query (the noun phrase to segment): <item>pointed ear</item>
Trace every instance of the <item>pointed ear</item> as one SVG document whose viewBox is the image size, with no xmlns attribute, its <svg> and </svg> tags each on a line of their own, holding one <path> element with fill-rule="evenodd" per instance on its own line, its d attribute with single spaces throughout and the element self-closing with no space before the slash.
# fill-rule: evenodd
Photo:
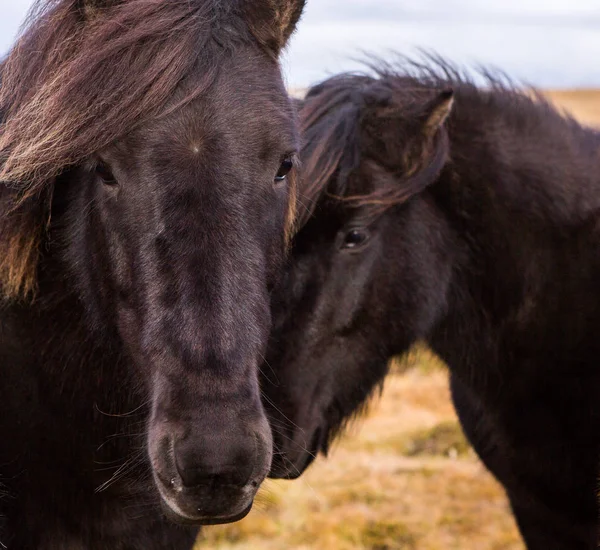
<svg viewBox="0 0 600 550">
<path fill-rule="evenodd" d="M 283 50 L 294 31 L 300 19 L 306 0 L 242 0 L 243 12 L 254 36 L 263 47 L 276 56 Z"/>
<path fill-rule="evenodd" d="M 424 122 L 423 127 L 423 135 L 428 140 L 432 140 L 448 118 L 452 109 L 454 101 L 454 91 L 450 89 L 442 91 L 439 95 L 429 102 L 425 109 L 423 117 Z"/>
<path fill-rule="evenodd" d="M 391 171 L 409 176 L 417 172 L 428 164 L 429 159 L 437 155 L 442 140 L 447 141 L 443 126 L 452 109 L 454 93 L 451 89 L 440 92 L 423 91 L 422 95 L 379 89 L 377 93 L 365 99 L 366 109 L 362 122 L 366 150 L 372 151 L 372 156 L 377 162 Z"/>
</svg>

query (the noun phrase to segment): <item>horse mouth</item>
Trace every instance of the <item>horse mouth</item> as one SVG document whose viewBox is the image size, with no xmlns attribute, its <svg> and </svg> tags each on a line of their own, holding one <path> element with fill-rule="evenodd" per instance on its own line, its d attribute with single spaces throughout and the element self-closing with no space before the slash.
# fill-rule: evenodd
<svg viewBox="0 0 600 550">
<path fill-rule="evenodd" d="M 208 517 L 200 515 L 193 517 L 182 511 L 177 504 L 169 499 L 161 497 L 161 506 L 163 513 L 169 521 L 184 526 L 204 526 L 226 524 L 236 522 L 246 517 L 253 507 L 253 499 L 249 505 L 240 512 L 227 516 Z"/>
<path fill-rule="evenodd" d="M 236 490 L 236 495 L 230 495 L 231 500 L 234 504 L 230 507 L 229 503 L 221 502 L 214 508 L 214 498 L 210 499 L 212 511 L 207 510 L 201 503 L 206 503 L 207 495 L 203 495 L 198 499 L 198 495 L 190 494 L 184 495 L 185 490 L 177 483 L 168 482 L 155 471 L 155 481 L 159 491 L 161 509 L 166 518 L 173 523 L 186 526 L 203 526 L 225 524 L 241 520 L 249 513 L 253 506 L 254 498 L 254 493 L 249 494 L 248 489 L 240 491 Z M 259 485 L 253 483 L 250 487 L 254 488 Z M 233 513 L 227 513 L 231 509 Z"/>
</svg>

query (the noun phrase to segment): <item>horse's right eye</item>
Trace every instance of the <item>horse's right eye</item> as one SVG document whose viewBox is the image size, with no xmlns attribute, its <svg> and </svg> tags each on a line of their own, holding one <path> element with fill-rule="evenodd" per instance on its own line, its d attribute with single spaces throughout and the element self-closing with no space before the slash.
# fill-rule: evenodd
<svg viewBox="0 0 600 550">
<path fill-rule="evenodd" d="M 358 248 L 363 245 L 368 241 L 369 237 L 369 232 L 365 229 L 358 228 L 348 231 L 345 235 L 342 244 L 342 248 L 349 249 L 354 249 Z"/>
<path fill-rule="evenodd" d="M 112 171 L 108 165 L 104 162 L 101 161 L 96 164 L 95 172 L 98 177 L 105 185 L 112 186 L 116 186 L 117 182 Z"/>
</svg>

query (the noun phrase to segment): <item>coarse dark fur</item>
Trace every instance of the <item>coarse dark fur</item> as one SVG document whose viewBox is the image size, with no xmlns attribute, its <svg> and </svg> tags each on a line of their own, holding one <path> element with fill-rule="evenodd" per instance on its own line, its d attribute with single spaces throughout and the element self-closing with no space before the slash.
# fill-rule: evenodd
<svg viewBox="0 0 600 550">
<path fill-rule="evenodd" d="M 600 443 L 600 339 L 597 334 L 600 323 L 600 135 L 560 113 L 534 93 L 527 94 L 490 76 L 482 89 L 442 61 L 377 68 L 377 75 L 339 75 L 311 89 L 300 110 L 304 143 L 302 152 L 305 225 L 294 239 L 291 262 L 274 301 L 274 328 L 263 379 L 277 450 L 271 476 L 297 477 L 361 407 L 386 376 L 388 360 L 422 339 L 449 364 L 454 399 L 464 430 L 480 456 L 505 487 L 524 539 L 530 549 L 596 549 L 598 452 Z"/>
<path fill-rule="evenodd" d="M 269 292 L 281 268 L 294 211 L 293 163 L 297 148 L 295 114 L 281 79 L 278 56 L 299 19 L 304 0 L 50 0 L 38 3 L 26 29 L 0 67 L 0 435 L 0 542 L 12 550 L 114 550 L 189 549 L 198 524 L 231 522 L 246 514 L 271 464 L 272 436 L 260 398 L 258 371 L 271 325 Z"/>
</svg>

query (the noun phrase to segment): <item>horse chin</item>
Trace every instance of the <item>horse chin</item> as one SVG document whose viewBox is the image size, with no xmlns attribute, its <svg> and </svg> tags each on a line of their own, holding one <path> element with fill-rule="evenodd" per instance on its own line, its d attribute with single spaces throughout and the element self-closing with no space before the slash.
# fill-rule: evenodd
<svg viewBox="0 0 600 550">
<path fill-rule="evenodd" d="M 168 495 L 159 485 L 159 491 L 161 499 L 161 506 L 163 513 L 168 520 L 174 523 L 185 526 L 202 526 L 224 524 L 235 522 L 241 520 L 249 513 L 253 506 L 253 496 L 247 503 L 246 501 L 236 506 L 231 514 L 207 515 L 199 513 L 200 508 L 189 503 L 184 504 L 176 497 Z"/>
<path fill-rule="evenodd" d="M 320 425 L 314 432 L 311 442 L 308 448 L 296 445 L 296 449 L 287 451 L 280 450 L 274 454 L 270 470 L 268 477 L 272 479 L 294 480 L 299 478 L 309 467 L 315 460 L 319 454 L 327 455 L 328 449 L 328 430 Z"/>
<path fill-rule="evenodd" d="M 290 480 L 290 481 L 298 479 L 302 475 L 303 471 L 299 470 L 293 470 L 288 468 L 275 466 L 274 467 L 269 474 L 269 479 L 282 480 Z"/>
<path fill-rule="evenodd" d="M 199 527 L 204 526 L 224 524 L 236 522 L 246 517 L 253 507 L 253 500 L 240 512 L 229 516 L 215 517 L 209 517 L 199 516 L 193 517 L 183 512 L 175 502 L 170 499 L 161 496 L 161 506 L 163 513 L 167 519 L 173 523 L 185 526 L 195 526 Z"/>
<path fill-rule="evenodd" d="M 297 464 L 288 461 L 284 462 L 280 461 L 274 461 L 268 476 L 271 479 L 294 480 L 299 478 L 308 468 L 312 464 L 316 457 L 316 454 L 306 453 Z"/>
</svg>

